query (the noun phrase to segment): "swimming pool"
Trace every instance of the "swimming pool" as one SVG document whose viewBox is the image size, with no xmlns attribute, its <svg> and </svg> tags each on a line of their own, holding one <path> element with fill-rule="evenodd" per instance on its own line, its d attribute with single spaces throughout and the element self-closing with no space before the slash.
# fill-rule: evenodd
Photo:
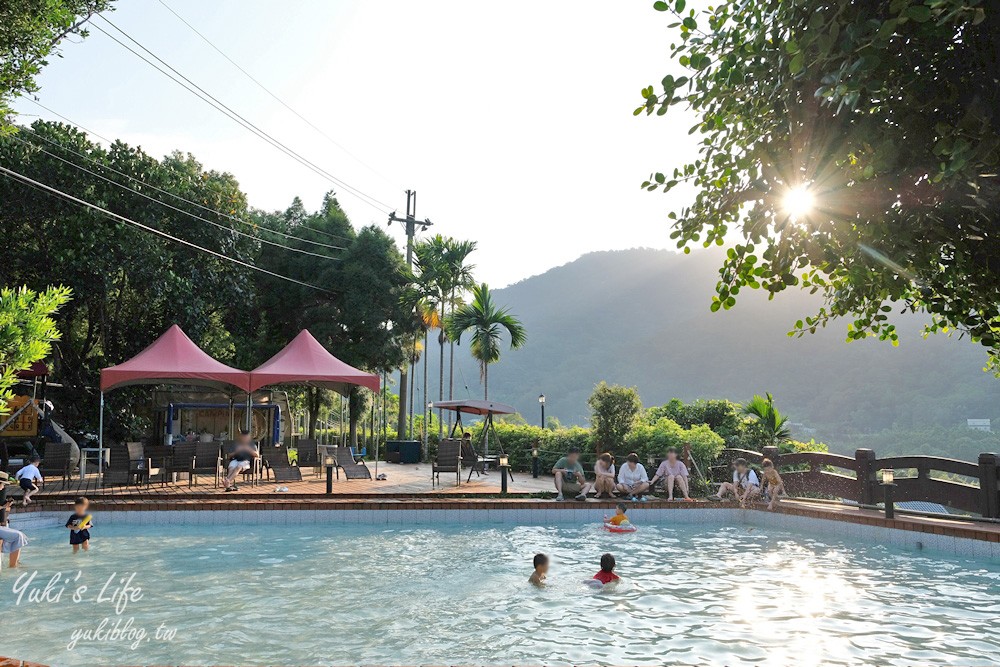
<svg viewBox="0 0 1000 667">
<path fill-rule="evenodd" d="M 1000 616 L 1000 563 L 921 553 L 745 525 L 647 525 L 634 535 L 610 535 L 595 525 L 446 525 L 406 526 L 319 524 L 302 525 L 99 525 L 91 553 L 72 556 L 63 528 L 34 528 L 22 569 L 0 573 L 0 654 L 56 665 L 183 664 L 187 665 L 530 664 L 709 664 L 757 663 L 819 665 L 866 664 L 943 664 L 987 665 L 1000 663 L 1000 639 L 990 627 Z M 605 550 L 616 554 L 623 583 L 614 590 L 595 591 L 585 584 Z M 531 556 L 541 550 L 553 558 L 549 586 L 542 591 L 527 585 Z M 117 626 L 122 637 L 87 635 L 102 625 L 107 633 Z M 47 585 L 58 572 L 65 584 Z"/>
</svg>

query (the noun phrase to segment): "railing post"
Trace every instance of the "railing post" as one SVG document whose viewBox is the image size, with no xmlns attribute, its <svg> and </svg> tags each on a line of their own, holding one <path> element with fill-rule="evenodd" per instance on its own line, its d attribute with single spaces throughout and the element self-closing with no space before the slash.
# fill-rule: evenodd
<svg viewBox="0 0 1000 667">
<path fill-rule="evenodd" d="M 873 505 L 877 502 L 873 494 L 873 487 L 876 475 L 876 456 L 874 451 L 869 449 L 858 449 L 855 453 L 855 458 L 857 469 L 858 497 L 855 499 L 863 505 Z"/>
<path fill-rule="evenodd" d="M 978 457 L 980 489 L 980 507 L 982 516 L 988 518 L 1000 518 L 1000 490 L 998 482 L 998 467 L 1000 467 L 1000 455 L 993 453 L 981 453 Z"/>
</svg>

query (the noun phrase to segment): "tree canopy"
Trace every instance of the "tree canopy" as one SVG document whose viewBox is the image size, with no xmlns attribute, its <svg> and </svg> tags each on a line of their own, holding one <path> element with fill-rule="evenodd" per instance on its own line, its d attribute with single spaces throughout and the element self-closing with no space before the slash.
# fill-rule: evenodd
<svg viewBox="0 0 1000 667">
<path fill-rule="evenodd" d="M 924 311 L 934 317 L 928 331 L 960 331 L 988 348 L 992 359 L 1000 357 L 1000 174 L 1000 84 L 1000 6 L 981 0 L 759 0 L 721 0 L 705 10 L 688 9 L 686 0 L 655 1 L 676 35 L 669 53 L 681 70 L 642 90 L 644 102 L 634 113 L 664 115 L 674 107 L 689 107 L 699 119 L 690 131 L 700 136 L 698 159 L 651 175 L 643 188 L 670 191 L 684 182 L 696 188 L 695 200 L 670 216 L 678 248 L 729 246 L 711 308 L 731 308 L 742 288 L 766 289 L 772 296 L 794 285 L 824 294 L 825 305 L 795 324 L 793 335 L 814 332 L 834 318 L 850 317 L 848 340 L 874 336 L 896 343 L 898 335 L 888 316 L 893 310 Z"/>
<path fill-rule="evenodd" d="M 109 8 L 112 0 L 5 0 L 0 5 L 0 135 L 12 130 L 10 103 L 12 98 L 24 93 L 32 93 L 38 89 L 35 78 L 47 62 L 46 58 L 56 54 L 59 42 L 69 34 L 85 37 L 87 33 L 83 27 L 91 15 Z"/>
<path fill-rule="evenodd" d="M 65 287 L 54 287 L 38 293 L 25 287 L 16 289 L 4 287 L 0 291 L 0 417 L 4 414 L 7 402 L 13 395 L 10 389 L 16 381 L 17 373 L 26 369 L 33 363 L 43 359 L 49 354 L 53 342 L 58 340 L 60 335 L 52 316 L 70 299 L 70 290 Z"/>
</svg>

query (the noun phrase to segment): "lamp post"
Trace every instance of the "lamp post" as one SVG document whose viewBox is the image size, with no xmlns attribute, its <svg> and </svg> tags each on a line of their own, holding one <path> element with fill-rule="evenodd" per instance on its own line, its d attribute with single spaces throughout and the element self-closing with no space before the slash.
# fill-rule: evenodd
<svg viewBox="0 0 1000 667">
<path fill-rule="evenodd" d="M 884 492 L 885 519 L 894 519 L 894 504 L 893 491 L 895 486 L 894 481 L 894 469 L 884 469 L 881 471 L 882 479 L 882 484 Z"/>
<path fill-rule="evenodd" d="M 539 470 L 540 466 L 539 459 L 539 449 L 537 440 L 532 449 L 532 475 L 536 480 L 539 476 Z"/>
<path fill-rule="evenodd" d="M 499 466 L 501 474 L 501 495 L 507 495 L 508 491 L 509 458 L 505 455 L 501 455 L 499 458 Z"/>
<path fill-rule="evenodd" d="M 324 459 L 324 463 L 326 470 L 326 495 L 332 495 L 333 489 L 333 475 L 335 464 L 335 460 L 333 456 L 327 455 Z"/>
<path fill-rule="evenodd" d="M 546 398 L 544 394 L 539 394 L 538 401 L 540 405 L 541 413 L 541 428 L 545 430 L 545 408 Z"/>
</svg>

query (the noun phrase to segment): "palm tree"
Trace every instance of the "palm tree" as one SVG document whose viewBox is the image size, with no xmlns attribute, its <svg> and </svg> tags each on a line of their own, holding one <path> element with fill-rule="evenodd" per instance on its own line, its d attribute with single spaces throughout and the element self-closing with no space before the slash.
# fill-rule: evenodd
<svg viewBox="0 0 1000 667">
<path fill-rule="evenodd" d="M 453 316 L 457 305 L 459 292 L 470 288 L 474 285 L 473 276 L 474 265 L 465 263 L 470 255 L 477 247 L 476 241 L 459 241 L 451 239 L 446 256 L 446 267 L 450 289 L 448 301 L 451 316 Z M 449 400 L 453 400 L 454 378 L 454 352 L 455 340 L 449 336 L 449 387 L 448 396 Z"/>
<path fill-rule="evenodd" d="M 781 414 L 774 406 L 773 398 L 770 393 L 766 393 L 764 397 L 756 395 L 743 407 L 743 415 L 754 417 L 764 430 L 769 440 L 769 445 L 773 447 L 790 439 L 790 431 L 786 425 L 789 418 Z"/>
<path fill-rule="evenodd" d="M 458 308 L 449 319 L 448 326 L 449 335 L 460 344 L 461 337 L 467 330 L 472 330 L 470 350 L 473 357 L 479 361 L 481 379 L 484 385 L 484 398 L 488 399 L 488 366 L 500 360 L 502 333 L 505 329 L 510 338 L 510 349 L 517 349 L 523 346 L 526 340 L 526 332 L 522 323 L 505 308 L 495 306 L 487 284 L 483 283 L 472 287 L 473 301 Z"/>
</svg>

